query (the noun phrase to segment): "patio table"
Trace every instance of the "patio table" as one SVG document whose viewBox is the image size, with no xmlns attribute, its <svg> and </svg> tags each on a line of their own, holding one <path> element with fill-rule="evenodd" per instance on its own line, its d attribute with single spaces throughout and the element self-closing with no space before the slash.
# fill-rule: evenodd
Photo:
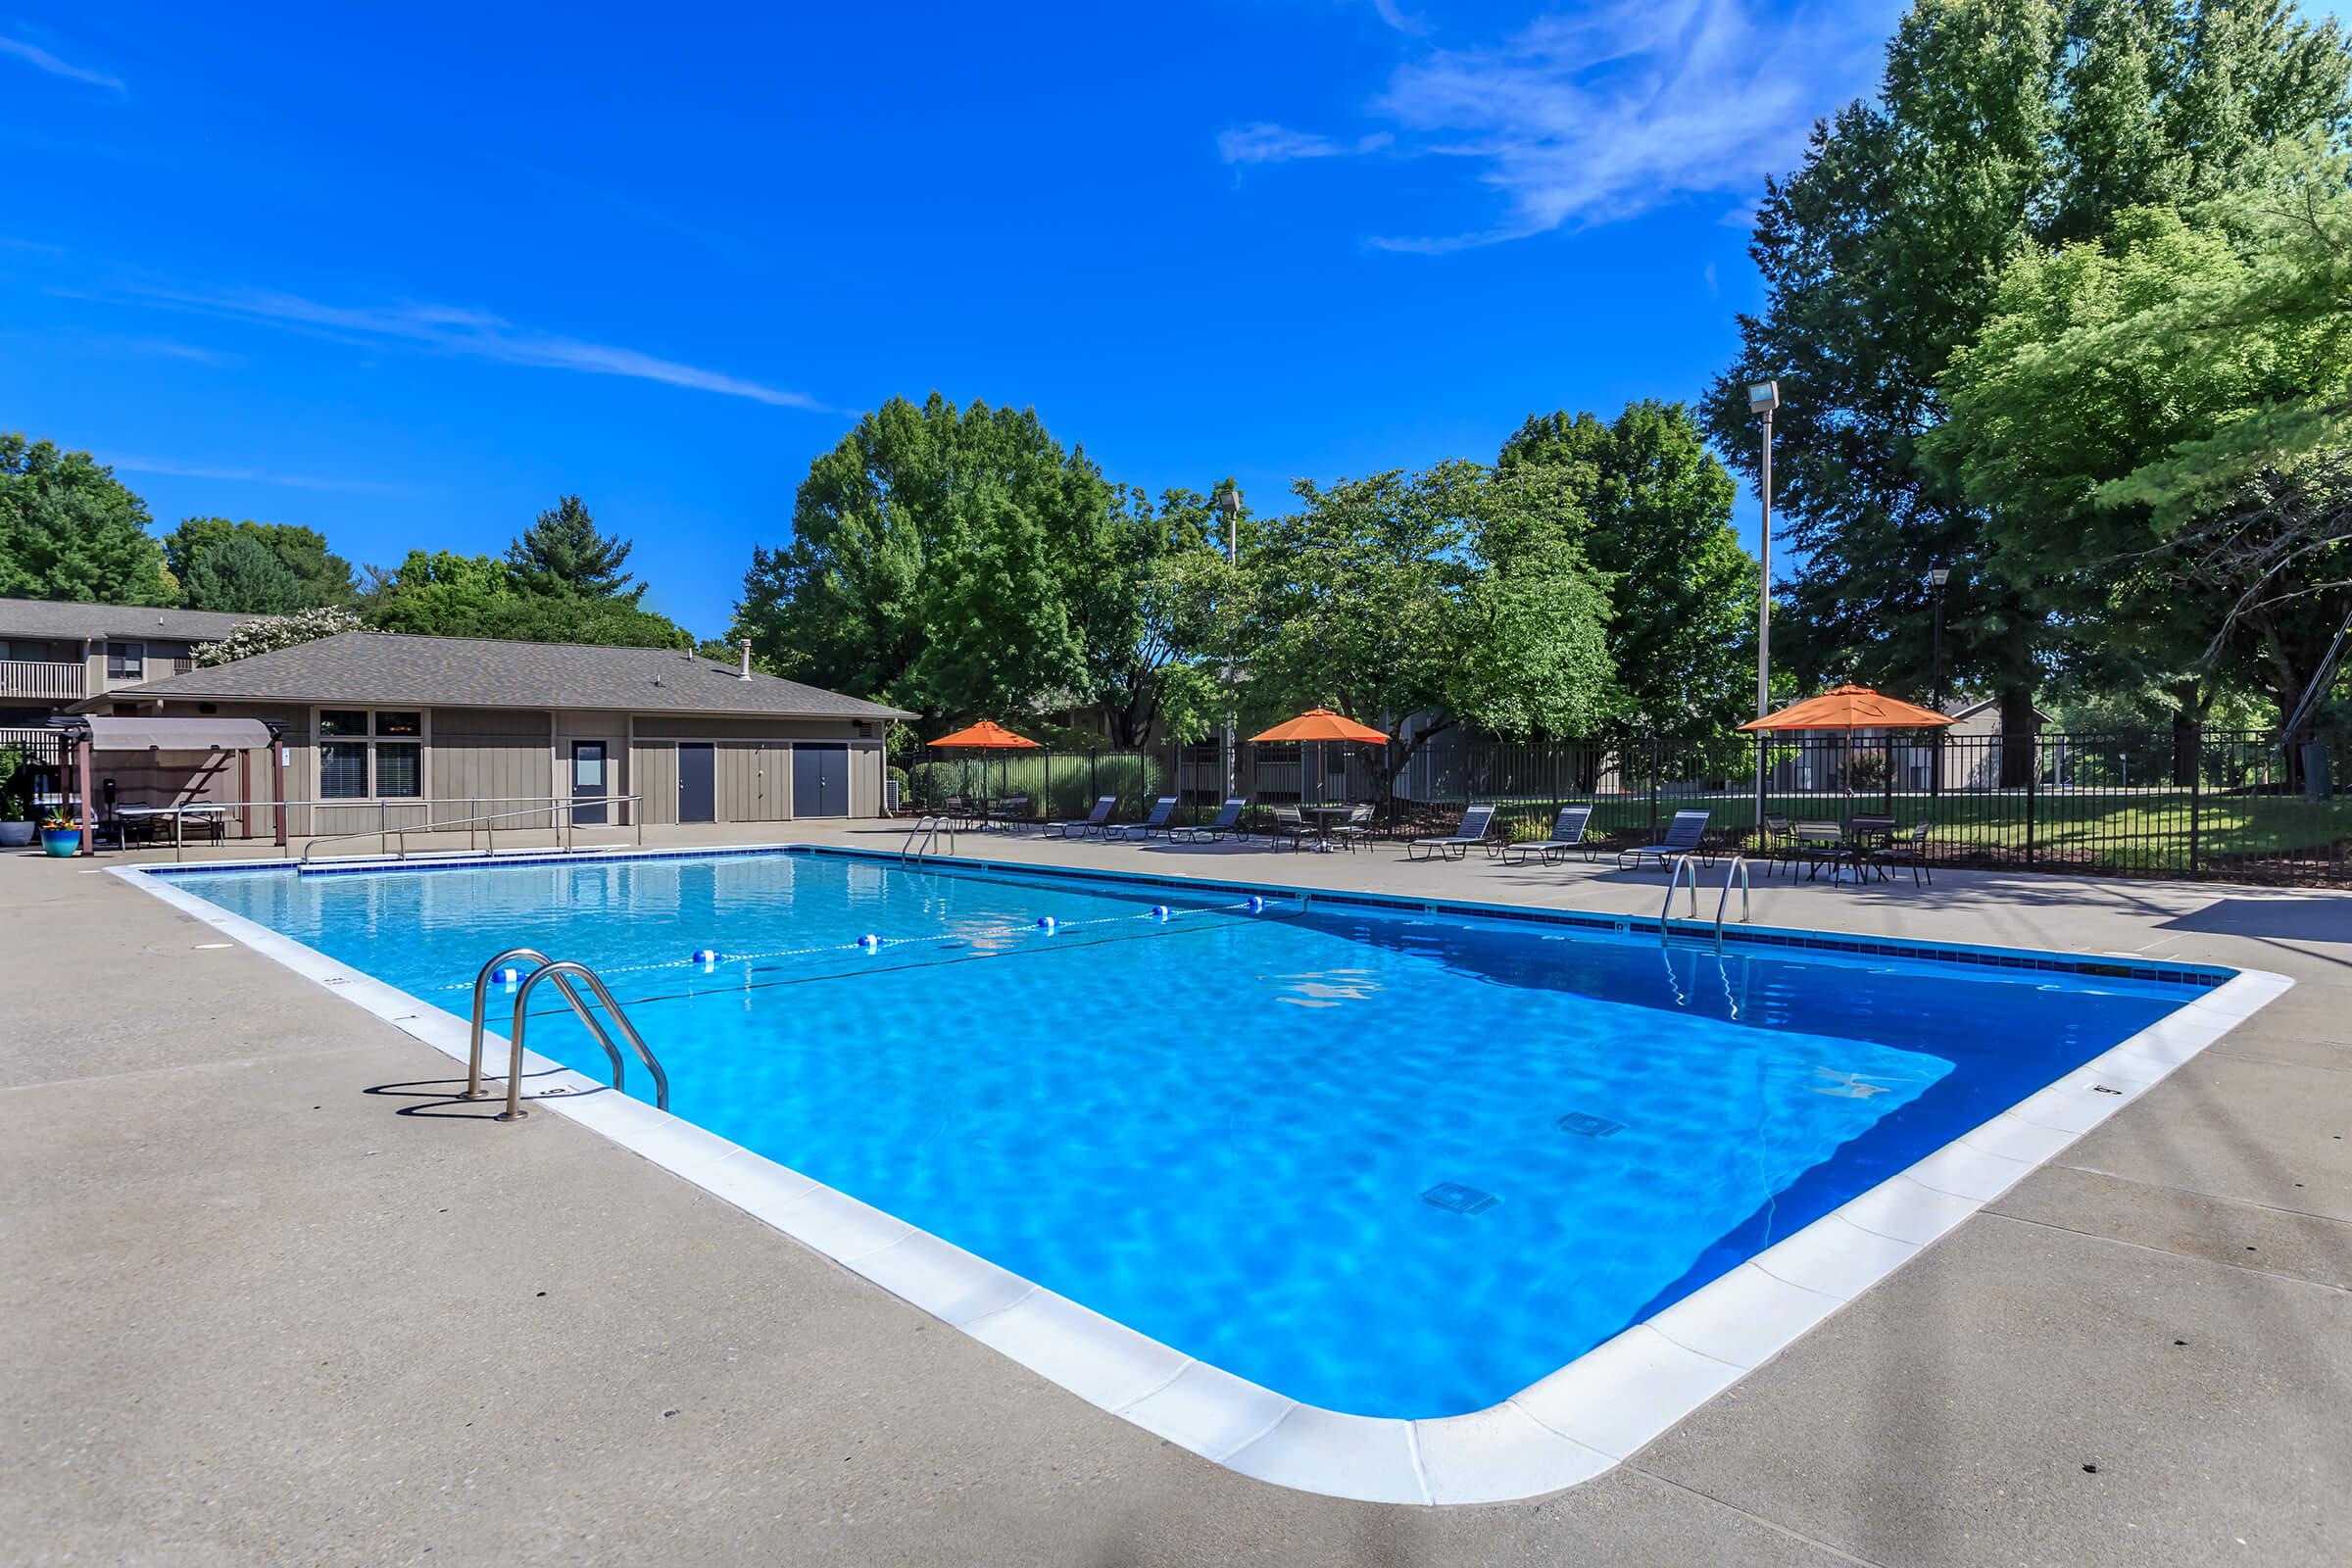
<svg viewBox="0 0 2352 1568">
<path fill-rule="evenodd" d="M 1334 826 L 1346 820 L 1354 809 L 1352 805 L 1332 806 L 1303 806 L 1299 808 L 1301 814 L 1312 822 L 1316 831 L 1316 846 L 1319 852 L 1328 851 L 1333 845 L 1331 833 Z"/>
</svg>

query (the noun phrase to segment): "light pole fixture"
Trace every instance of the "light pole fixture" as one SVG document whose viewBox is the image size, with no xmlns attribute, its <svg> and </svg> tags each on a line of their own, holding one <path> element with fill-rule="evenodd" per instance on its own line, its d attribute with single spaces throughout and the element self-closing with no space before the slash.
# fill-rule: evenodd
<svg viewBox="0 0 2352 1568">
<path fill-rule="evenodd" d="M 1760 525 L 1760 582 L 1758 612 L 1758 671 L 1756 715 L 1760 720 L 1770 712 L 1770 631 L 1773 418 L 1781 400 L 1777 380 L 1749 384 L 1749 410 L 1761 420 Z M 1763 733 L 1759 732 L 1757 760 L 1756 827 L 1760 844 L 1765 822 L 1768 776 L 1768 751 Z"/>
<path fill-rule="evenodd" d="M 1238 782 L 1236 738 L 1237 724 L 1234 666 L 1229 653 L 1223 669 L 1228 690 L 1228 711 L 1225 725 L 1224 746 L 1225 800 L 1233 797 Z M 1238 517 L 1243 502 L 1242 492 L 1236 487 L 1227 489 L 1217 498 L 1216 507 L 1226 517 L 1229 565 L 1238 565 Z"/>
</svg>

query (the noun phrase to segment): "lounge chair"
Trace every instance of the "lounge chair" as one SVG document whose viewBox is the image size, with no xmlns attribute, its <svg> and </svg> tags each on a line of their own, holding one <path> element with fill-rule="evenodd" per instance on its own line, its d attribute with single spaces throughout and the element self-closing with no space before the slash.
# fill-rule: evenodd
<svg viewBox="0 0 2352 1568">
<path fill-rule="evenodd" d="M 1585 832 L 1593 808 L 1590 806 L 1563 807 L 1557 814 L 1549 836 L 1543 840 L 1503 844 L 1500 854 L 1502 862 L 1509 865 L 1515 853 L 1523 864 L 1529 856 L 1539 857 L 1547 865 L 1561 858 L 1572 850 L 1582 850 L 1588 858 L 1592 858 L 1594 846 L 1585 844 Z"/>
<path fill-rule="evenodd" d="M 1084 819 L 1049 822 L 1042 825 L 1045 835 L 1067 838 L 1074 836 L 1082 837 L 1103 832 L 1116 806 L 1116 795 L 1098 798 L 1090 814 Z"/>
<path fill-rule="evenodd" d="M 1406 843 L 1407 859 L 1429 858 L 1463 858 L 1471 847 L 1490 845 L 1489 834 L 1495 808 L 1494 805 L 1478 805 L 1467 808 L 1455 832 L 1449 835 L 1416 837 Z"/>
<path fill-rule="evenodd" d="M 1114 837 L 1147 840 L 1155 835 L 1166 836 L 1169 832 L 1169 822 L 1178 803 L 1178 797 L 1161 797 L 1156 800 L 1151 811 L 1142 823 L 1104 827 L 1102 835 L 1106 841 Z"/>
<path fill-rule="evenodd" d="M 1617 859 L 1620 869 L 1640 869 L 1647 859 L 1654 858 L 1664 863 L 1687 854 L 1699 854 L 1707 863 L 1712 863 L 1712 857 L 1703 853 L 1701 843 L 1711 812 L 1706 809 L 1684 809 L 1676 812 L 1664 840 L 1659 844 L 1629 848 L 1619 852 Z"/>
<path fill-rule="evenodd" d="M 1247 806 L 1246 798 L 1232 797 L 1225 800 L 1217 817 L 1209 823 L 1170 829 L 1168 836 L 1171 841 L 1198 842 L 1219 842 L 1229 835 L 1238 840 L 1246 840 L 1248 835 L 1239 828 L 1239 820 Z"/>
</svg>

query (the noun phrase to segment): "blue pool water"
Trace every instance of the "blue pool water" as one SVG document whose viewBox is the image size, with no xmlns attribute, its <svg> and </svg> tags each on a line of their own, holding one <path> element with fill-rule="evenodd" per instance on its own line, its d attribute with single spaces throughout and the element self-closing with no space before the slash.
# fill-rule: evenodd
<svg viewBox="0 0 2352 1568">
<path fill-rule="evenodd" d="M 603 971 L 670 1073 L 673 1111 L 1212 1364 L 1300 1399 L 1352 1413 L 1428 1418 L 1478 1409 L 1507 1396 L 2139 1030 L 2195 995 L 2187 986 L 1876 956 L 1741 953 L 1453 914 L 1277 903 L 1253 915 L 1229 892 L 916 868 L 825 855 L 776 854 L 309 876 L 270 870 L 182 875 L 174 884 L 463 1016 L 475 968 L 498 947 L 527 944 Z M 553 996 L 535 996 L 531 1046 L 602 1080 L 605 1058 Z M 706 946 L 728 956 L 708 970 L 685 959 Z"/>
</svg>

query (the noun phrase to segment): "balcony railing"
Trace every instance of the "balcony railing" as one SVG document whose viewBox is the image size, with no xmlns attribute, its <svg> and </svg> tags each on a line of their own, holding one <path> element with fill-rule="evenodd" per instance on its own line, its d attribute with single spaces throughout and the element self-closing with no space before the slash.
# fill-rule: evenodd
<svg viewBox="0 0 2352 1568">
<path fill-rule="evenodd" d="M 74 700 L 85 695 L 85 667 L 82 663 L 13 661 L 0 661 L 0 700 Z"/>
</svg>

